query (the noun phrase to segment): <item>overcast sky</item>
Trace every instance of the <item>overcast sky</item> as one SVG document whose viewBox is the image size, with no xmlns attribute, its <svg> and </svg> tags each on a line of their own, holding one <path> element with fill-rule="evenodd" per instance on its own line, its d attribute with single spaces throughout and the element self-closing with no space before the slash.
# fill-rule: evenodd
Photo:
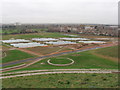
<svg viewBox="0 0 120 90">
<path fill-rule="evenodd" d="M 2 0 L 2 15 L 3 23 L 13 23 L 17 22 L 24 23 L 82 23 L 107 24 L 117 24 L 118 22 L 118 1 L 120 0 Z"/>
</svg>

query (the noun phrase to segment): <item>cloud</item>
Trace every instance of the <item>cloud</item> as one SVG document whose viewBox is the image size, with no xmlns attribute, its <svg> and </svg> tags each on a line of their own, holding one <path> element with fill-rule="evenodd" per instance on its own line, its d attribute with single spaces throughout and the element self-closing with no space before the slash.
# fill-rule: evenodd
<svg viewBox="0 0 120 90">
<path fill-rule="evenodd" d="M 5 0 L 2 2 L 3 18 L 3 23 L 12 23 L 16 22 L 27 23 L 49 23 L 53 22 L 60 23 L 104 23 L 113 24 L 117 24 L 118 14 L 118 0 Z"/>
</svg>

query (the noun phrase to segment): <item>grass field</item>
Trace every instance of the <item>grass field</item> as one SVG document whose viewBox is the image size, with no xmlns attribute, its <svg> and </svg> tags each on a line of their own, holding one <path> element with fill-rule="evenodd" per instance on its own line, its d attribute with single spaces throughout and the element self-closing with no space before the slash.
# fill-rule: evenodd
<svg viewBox="0 0 120 90">
<path fill-rule="evenodd" d="M 72 62 L 68 59 L 66 58 L 65 58 L 54 58 L 50 60 L 51 63 L 56 64 L 68 64 Z"/>
<path fill-rule="evenodd" d="M 10 29 L 8 30 L 0 30 L 0 33 L 7 34 L 18 33 L 22 32 L 18 29 Z M 34 29 L 34 28 L 30 30 L 34 31 L 38 31 L 39 32 L 44 31 L 44 32 L 48 30 L 49 29 L 43 28 L 45 29 Z"/>
<path fill-rule="evenodd" d="M 10 51 L 6 51 L 6 55 L 8 55 L 2 59 L 2 63 L 6 63 L 11 61 L 20 60 L 28 58 L 36 57 L 34 56 L 29 54 L 18 50 L 8 50 Z"/>
<path fill-rule="evenodd" d="M 0 32 L 1 33 L 5 34 L 4 33 L 6 34 L 17 33 L 21 32 L 20 31 L 16 29 L 12 30 L 14 29 L 10 30 L 2 30 L 2 32 Z"/>
<path fill-rule="evenodd" d="M 95 69 L 93 68 L 98 69 L 118 69 L 118 63 L 102 57 L 97 56 L 91 53 L 95 50 L 91 50 L 93 51 L 88 51 L 76 53 L 65 55 L 60 56 L 51 58 L 44 59 L 39 62 L 36 63 L 28 67 L 21 69 L 20 68 L 20 72 L 22 70 L 30 70 L 45 69 L 84 69 L 82 68 L 87 69 Z M 70 58 L 74 60 L 75 62 L 75 63 L 69 66 L 61 66 L 63 67 L 59 66 L 53 66 L 48 64 L 47 61 L 48 59 L 55 60 L 57 58 L 62 58 L 60 57 L 65 58 Z M 101 50 L 107 49 L 105 48 Z M 109 50 L 109 51 L 110 52 L 112 49 Z M 99 50 L 98 48 L 96 51 Z M 42 63 L 44 64 L 41 64 Z"/>
<path fill-rule="evenodd" d="M 5 79 L 2 80 L 2 87 L 5 88 L 117 88 L 118 86 L 118 74 L 52 74 L 48 75 L 41 75 L 20 77 Z"/>
<path fill-rule="evenodd" d="M 18 64 L 10 65 L 6 66 L 2 66 L 2 69 L 6 68 L 13 67 L 24 64 L 25 63 L 20 63 Z"/>
<path fill-rule="evenodd" d="M 67 36 L 60 33 L 54 32 L 55 33 L 51 32 L 53 33 L 47 32 L 42 32 L 38 33 L 27 34 L 23 34 L 9 35 L 2 35 L 2 39 L 4 40 L 5 39 L 15 38 L 16 39 L 20 38 L 24 39 L 37 38 L 47 38 L 48 37 L 53 38 L 66 37 L 73 37 L 71 36 Z M 74 34 L 77 35 L 80 37 L 87 38 L 110 38 L 112 37 L 106 36 L 100 36 L 90 35 L 78 34 Z"/>
<path fill-rule="evenodd" d="M 72 37 L 70 36 L 66 36 L 59 33 L 51 33 L 45 32 L 41 32 L 41 33 L 27 34 L 21 34 L 17 35 L 19 34 L 13 35 L 3 35 L 2 38 L 3 40 L 6 39 L 14 38 L 17 39 L 19 38 L 24 39 L 37 38 L 49 38 L 47 37 L 53 38 L 66 37 Z"/>
<path fill-rule="evenodd" d="M 113 87 L 117 88 L 118 86 L 118 74 L 89 74 L 85 73 L 87 74 L 58 74 L 42 75 L 28 76 L 20 77 L 5 79 L 2 80 L 2 87 L 5 88 L 113 88 Z M 50 69 L 118 69 L 118 63 L 111 60 L 109 59 L 111 58 L 104 58 L 107 57 L 117 58 L 118 56 L 117 49 L 119 48 L 116 46 L 112 47 L 111 47 L 99 49 L 88 51 L 70 54 L 44 59 L 36 63 L 25 68 L 11 71 L 10 72 L 27 70 L 31 70 Z M 32 34 L 8 35 L 3 35 L 3 39 L 18 38 L 28 39 L 32 38 L 55 37 L 53 38 L 63 37 L 71 37 L 69 36 L 65 36 L 61 34 L 57 33 L 51 33 L 43 32 L 41 33 Z M 6 50 L 6 52 L 7 56 L 2 59 L 3 63 L 9 62 L 12 61 L 20 60 L 28 58 L 32 58 L 36 56 L 34 56 L 29 54 L 18 50 L 7 50 L 9 48 L 4 47 Z M 27 48 L 27 50 L 33 51 L 38 53 L 47 54 L 54 52 L 57 50 L 59 50 L 59 47 L 55 47 L 53 50 L 53 48 L 41 47 L 38 49 L 38 47 L 34 47 L 36 48 Z M 67 64 L 69 61 L 65 58 L 70 58 L 74 60 L 75 62 L 75 63 L 69 66 L 53 66 L 48 64 L 46 60 L 51 59 L 51 62 L 55 64 Z M 86 34 L 86 38 L 91 37 L 95 38 L 98 36 L 87 36 Z M 85 37 L 84 34 L 83 36 L 79 36 L 81 37 Z M 104 57 L 99 56 L 99 55 L 103 55 Z M 17 64 L 15 65 L 20 65 L 18 64 Z"/>
<path fill-rule="evenodd" d="M 99 54 L 110 57 L 117 58 L 118 58 L 118 46 L 112 46 L 114 47 L 109 47 L 96 50 L 94 51 L 98 54 Z"/>
<path fill-rule="evenodd" d="M 44 32 L 45 32 L 49 29 L 46 28 L 42 29 L 34 29 L 33 27 L 32 31 Z"/>
</svg>

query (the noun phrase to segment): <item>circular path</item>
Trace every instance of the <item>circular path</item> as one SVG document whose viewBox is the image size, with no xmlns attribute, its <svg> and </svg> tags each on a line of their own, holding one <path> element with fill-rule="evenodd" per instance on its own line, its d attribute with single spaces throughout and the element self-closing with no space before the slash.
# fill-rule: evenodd
<svg viewBox="0 0 120 90">
<path fill-rule="evenodd" d="M 71 61 L 70 63 L 66 64 L 55 64 L 50 62 L 51 60 L 50 58 L 47 62 L 47 63 L 54 66 L 65 66 L 72 65 L 74 62 L 74 60 L 69 58 L 66 58 Z"/>
</svg>

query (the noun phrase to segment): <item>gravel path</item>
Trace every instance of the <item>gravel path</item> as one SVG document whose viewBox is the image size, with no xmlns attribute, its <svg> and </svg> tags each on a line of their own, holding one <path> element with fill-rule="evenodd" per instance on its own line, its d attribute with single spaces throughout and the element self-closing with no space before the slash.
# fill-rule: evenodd
<svg viewBox="0 0 120 90">
<path fill-rule="evenodd" d="M 46 69 L 44 70 L 31 70 L 19 71 L 7 73 L 1 73 L 0 75 L 4 75 L 13 74 L 24 73 L 28 73 L 33 72 L 31 73 L 36 72 L 51 71 L 62 71 L 65 70 L 63 71 L 69 70 L 67 71 L 72 70 L 76 71 L 81 70 L 85 71 L 86 70 L 91 70 L 89 71 L 94 70 L 102 70 L 100 69 Z"/>
<path fill-rule="evenodd" d="M 86 70 L 82 71 L 74 71 L 76 70 L 72 71 L 73 70 L 69 71 L 61 71 L 57 70 L 59 71 L 48 72 L 44 72 L 30 73 L 22 74 L 16 75 L 4 76 L 0 77 L 0 79 L 6 78 L 10 78 L 24 76 L 29 76 L 36 75 L 49 74 L 54 74 L 67 73 L 114 73 L 112 72 L 116 73 L 115 72 L 117 73 L 119 71 L 113 70 L 115 71 L 111 70 L 98 70 L 92 71 L 88 70 L 84 71 Z M 69 70 L 70 70 L 70 69 L 69 68 Z"/>
</svg>

